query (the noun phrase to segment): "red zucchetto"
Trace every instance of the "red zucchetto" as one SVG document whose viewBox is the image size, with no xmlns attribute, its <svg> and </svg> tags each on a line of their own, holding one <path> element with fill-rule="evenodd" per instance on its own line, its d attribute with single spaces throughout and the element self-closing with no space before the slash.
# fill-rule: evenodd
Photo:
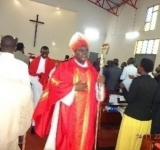
<svg viewBox="0 0 160 150">
<path fill-rule="evenodd" d="M 76 32 L 72 37 L 69 43 L 69 46 L 74 52 L 78 47 L 83 46 L 87 46 L 88 48 L 88 41 L 86 37 L 81 33 L 80 32 Z"/>
</svg>

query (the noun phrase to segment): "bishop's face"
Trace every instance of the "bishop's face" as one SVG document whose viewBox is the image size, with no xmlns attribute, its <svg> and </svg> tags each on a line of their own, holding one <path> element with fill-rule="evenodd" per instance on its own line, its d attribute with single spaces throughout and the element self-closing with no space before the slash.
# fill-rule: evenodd
<svg viewBox="0 0 160 150">
<path fill-rule="evenodd" d="M 75 57 L 78 62 L 82 64 L 86 63 L 85 62 L 88 58 L 88 47 L 84 46 L 82 46 L 78 48 L 77 49 L 75 52 Z"/>
<path fill-rule="evenodd" d="M 42 58 L 46 59 L 48 57 L 49 51 L 48 49 L 41 49 L 41 54 Z"/>
</svg>

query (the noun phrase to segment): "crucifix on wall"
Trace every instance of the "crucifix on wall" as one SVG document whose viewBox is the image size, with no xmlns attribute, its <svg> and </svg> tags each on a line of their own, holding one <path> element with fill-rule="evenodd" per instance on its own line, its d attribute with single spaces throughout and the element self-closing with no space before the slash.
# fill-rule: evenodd
<svg viewBox="0 0 160 150">
<path fill-rule="evenodd" d="M 45 23 L 38 20 L 39 15 L 37 15 L 36 18 L 36 20 L 30 20 L 31 22 L 35 22 L 36 24 L 35 23 L 35 28 L 34 41 L 34 46 L 35 48 L 36 44 L 37 30 L 38 24 L 43 24 Z"/>
</svg>

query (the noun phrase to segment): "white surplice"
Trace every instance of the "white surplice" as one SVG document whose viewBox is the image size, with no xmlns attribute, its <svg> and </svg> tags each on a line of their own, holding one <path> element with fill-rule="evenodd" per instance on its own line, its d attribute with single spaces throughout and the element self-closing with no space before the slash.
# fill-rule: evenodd
<svg viewBox="0 0 160 150">
<path fill-rule="evenodd" d="M 47 141 L 45 145 L 45 146 L 44 150 L 56 150 L 56 136 L 58 121 L 59 116 L 60 102 L 62 102 L 68 106 L 70 106 L 72 103 L 74 99 L 75 92 L 75 88 L 73 85 L 72 91 L 64 97 L 62 99 L 58 100 L 58 101 L 55 105 L 54 111 L 52 116 L 52 120 L 51 127 Z M 98 101 L 103 101 L 104 99 L 105 94 L 104 93 L 104 88 L 105 88 L 103 84 L 100 88 L 100 91 L 98 91 L 98 84 L 96 83 L 95 87 L 96 93 L 96 97 Z M 75 60 L 76 63 L 82 67 L 86 68 L 87 66 L 88 68 L 88 65 L 86 61 L 84 65 L 81 64 Z"/>
<path fill-rule="evenodd" d="M 10 53 L 2 52 L 0 56 L 0 109 L 0 150 L 17 150 L 19 149 L 18 144 L 18 137 L 24 135 L 30 126 L 33 110 L 33 98 L 30 83 L 28 71 L 28 66 L 23 62 L 14 58 L 14 55 Z"/>
<path fill-rule="evenodd" d="M 11 79 L 15 80 L 20 81 L 29 85 L 30 85 L 30 82 L 28 70 L 28 66 L 23 62 L 17 59 L 15 59 L 13 54 L 5 52 L 2 52 L 0 56 L 0 77 L 6 78 L 7 79 Z"/>
</svg>

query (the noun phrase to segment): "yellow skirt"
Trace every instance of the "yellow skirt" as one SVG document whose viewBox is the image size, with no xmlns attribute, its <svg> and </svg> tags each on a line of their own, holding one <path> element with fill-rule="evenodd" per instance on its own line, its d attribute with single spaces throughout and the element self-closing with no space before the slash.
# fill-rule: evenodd
<svg viewBox="0 0 160 150">
<path fill-rule="evenodd" d="M 124 114 L 123 117 L 120 128 L 118 137 L 116 146 L 116 150 L 140 150 L 142 139 L 143 135 L 148 134 L 150 134 L 151 123 L 151 119 L 150 121 L 141 121 L 130 117 Z"/>
</svg>

